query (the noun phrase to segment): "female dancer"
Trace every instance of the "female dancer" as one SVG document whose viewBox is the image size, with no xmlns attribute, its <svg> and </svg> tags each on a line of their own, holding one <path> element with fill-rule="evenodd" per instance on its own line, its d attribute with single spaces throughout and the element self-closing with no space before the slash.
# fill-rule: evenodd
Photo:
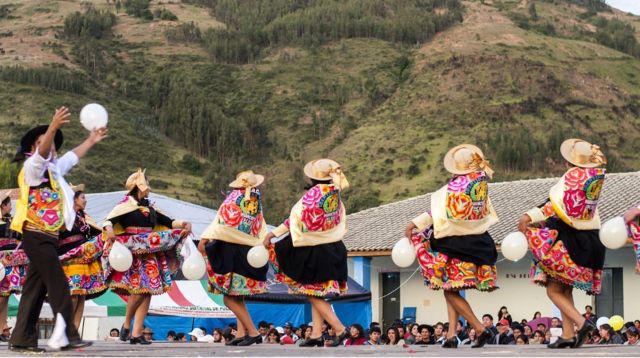
<svg viewBox="0 0 640 358">
<path fill-rule="evenodd" d="M 148 199 L 150 188 L 143 171 L 139 169 L 127 179 L 126 186 L 128 193 L 123 200 L 111 211 L 103 225 L 106 237 L 109 241 L 104 250 L 103 261 L 107 286 L 120 294 L 128 295 L 125 321 L 120 332 L 120 339 L 125 342 L 128 338 L 131 344 L 152 344 L 142 336 L 143 325 L 149 309 L 152 295 L 162 294 L 170 288 L 173 276 L 179 268 L 181 257 L 179 253 L 184 241 L 191 232 L 191 223 L 184 221 L 174 220 L 161 213 L 151 206 Z M 133 263 L 128 271 L 120 272 L 111 269 L 108 258 L 113 242 L 117 240 L 131 250 L 133 255 Z M 130 330 L 131 321 L 135 317 L 134 330 Z"/>
<path fill-rule="evenodd" d="M 590 332 L 595 330 L 593 323 L 583 317 L 575 307 L 572 292 L 574 287 L 583 290 L 588 294 L 595 295 L 599 294 L 601 289 L 601 280 L 606 250 L 599 239 L 600 217 L 597 209 L 597 205 L 604 180 L 606 159 L 599 147 L 580 139 L 568 139 L 562 143 L 560 151 L 567 164 L 568 169 L 559 182 L 550 189 L 548 201 L 540 207 L 533 208 L 521 217 L 519 224 L 519 230 L 526 234 L 534 259 L 531 276 L 534 282 L 546 286 L 548 296 L 561 312 L 563 329 L 562 334 L 549 348 L 577 348 L 584 344 Z M 581 328 L 574 339 L 574 325 Z M 536 223 L 540 227 L 532 227 Z"/>
<path fill-rule="evenodd" d="M 209 261 L 208 271 L 210 291 L 224 294 L 224 304 L 234 313 L 238 321 L 237 336 L 226 345 L 246 346 L 262 342 L 262 337 L 258 332 L 245 305 L 244 296 L 250 296 L 265 293 L 267 289 L 266 277 L 268 265 L 258 269 L 250 266 L 247 260 L 247 254 L 252 246 L 261 245 L 263 240 L 267 233 L 267 227 L 264 220 L 261 193 L 257 188 L 264 180 L 264 176 L 255 174 L 251 171 L 243 171 L 237 175 L 235 180 L 228 185 L 234 189 L 228 194 L 220 207 L 214 220 L 202 235 L 198 248 Z"/>
<path fill-rule="evenodd" d="M 25 281 L 28 265 L 28 260 L 26 255 L 22 249 L 18 248 L 20 235 L 10 229 L 11 221 L 11 211 L 12 207 L 10 195 L 10 191 L 0 192 L 0 262 L 4 265 L 5 271 L 5 276 L 0 282 L 0 326 L 4 331 L 8 328 L 7 324 L 8 308 L 9 299 L 11 294 L 20 294 Z M 0 335 L 0 341 L 4 342 L 8 341 L 8 337 L 4 335 Z"/>
<path fill-rule="evenodd" d="M 497 253 L 494 241 L 487 230 L 499 220 L 488 196 L 488 182 L 493 173 L 480 148 L 469 144 L 462 144 L 449 150 L 444 159 L 444 166 L 453 176 L 449 183 L 431 195 L 431 211 L 417 217 L 406 227 L 405 234 L 413 243 L 422 272 L 430 288 L 435 290 L 443 289 L 450 323 L 446 340 L 442 346 L 446 348 L 457 348 L 458 342 L 455 322 L 461 314 L 472 326 L 476 332 L 481 332 L 471 348 L 479 348 L 494 339 L 494 333 L 478 320 L 466 299 L 460 295 L 460 291 L 471 288 L 483 291 L 491 291 L 497 289 L 496 283 L 497 275 L 496 267 Z"/>
<path fill-rule="evenodd" d="M 311 338 L 300 346 L 324 346 L 321 329 L 324 319 L 335 329 L 337 335 L 332 345 L 339 347 L 348 336 L 348 332 L 324 297 L 343 294 L 347 291 L 347 252 L 342 240 L 346 232 L 346 212 L 340 197 L 341 191 L 348 188 L 348 182 L 339 164 L 331 159 L 319 159 L 307 163 L 304 168 L 304 173 L 311 181 L 312 185 L 292 209 L 289 218 L 265 237 L 264 244 L 270 251 L 270 257 L 276 272 L 276 280 L 288 284 L 290 293 L 307 296 L 312 308 L 313 329 Z M 270 239 L 290 233 L 272 247 Z"/>
<path fill-rule="evenodd" d="M 640 224 L 637 219 L 640 215 L 640 206 L 636 206 L 629 209 L 624 215 L 624 222 L 628 225 L 631 235 L 631 239 L 636 259 L 636 265 L 635 269 L 636 273 L 640 274 Z"/>
<path fill-rule="evenodd" d="M 101 262 L 103 242 L 100 236 L 101 231 L 97 224 L 84 211 L 87 203 L 84 192 L 84 185 L 71 186 L 74 193 L 74 209 L 76 213 L 76 219 L 72 230 L 65 231 L 60 234 L 58 253 L 69 285 L 73 308 L 74 326 L 79 328 L 83 315 L 85 300 L 100 296 L 106 289 Z"/>
</svg>

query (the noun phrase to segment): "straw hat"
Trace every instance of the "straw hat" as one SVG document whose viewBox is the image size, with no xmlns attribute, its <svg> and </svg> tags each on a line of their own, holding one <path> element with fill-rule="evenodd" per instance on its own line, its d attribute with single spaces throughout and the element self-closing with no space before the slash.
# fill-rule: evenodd
<svg viewBox="0 0 640 358">
<path fill-rule="evenodd" d="M 563 142 L 560 149 L 563 158 L 573 165 L 584 168 L 593 168 L 602 166 L 607 163 L 606 158 L 598 145 L 595 145 L 581 139 L 571 138 L 573 139 L 568 139 Z"/>
<path fill-rule="evenodd" d="M 0 191 L 0 202 L 4 201 L 6 198 L 10 197 L 12 190 L 7 190 L 5 191 Z"/>
<path fill-rule="evenodd" d="M 489 163 L 485 158 L 481 149 L 476 146 L 469 144 L 462 144 L 450 149 L 446 154 L 444 158 L 444 165 L 446 170 L 452 174 L 463 175 L 473 172 L 480 171 L 485 171 L 488 176 L 492 178 L 493 170 L 489 167 Z"/>
<path fill-rule="evenodd" d="M 150 189 L 148 182 L 145 176 L 146 169 L 144 170 L 139 168 L 136 172 L 130 175 L 127 180 L 125 186 L 128 191 L 132 190 L 136 187 L 143 192 Z"/>
<path fill-rule="evenodd" d="M 341 189 L 345 189 L 349 187 L 348 181 L 341 168 L 340 164 L 330 159 L 323 158 L 323 159 L 312 160 L 305 165 L 304 172 L 307 177 L 320 181 L 326 181 L 330 180 Z"/>
<path fill-rule="evenodd" d="M 249 198 L 251 190 L 251 188 L 258 186 L 264 182 L 264 175 L 255 174 L 252 170 L 246 170 L 248 171 L 243 171 L 237 174 L 236 179 L 229 184 L 230 187 L 235 188 L 245 188 L 245 197 Z"/>
<path fill-rule="evenodd" d="M 84 191 L 85 189 L 85 184 L 74 185 L 70 183 L 69 183 L 71 188 L 74 193 L 80 191 Z"/>
</svg>

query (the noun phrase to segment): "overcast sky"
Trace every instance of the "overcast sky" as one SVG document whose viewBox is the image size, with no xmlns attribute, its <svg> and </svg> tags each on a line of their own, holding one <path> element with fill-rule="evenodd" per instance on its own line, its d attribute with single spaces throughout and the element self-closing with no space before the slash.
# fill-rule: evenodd
<svg viewBox="0 0 640 358">
<path fill-rule="evenodd" d="M 630 12 L 636 14 L 636 15 L 640 15 L 640 0 L 606 0 L 607 3 L 611 6 L 626 12 Z"/>
</svg>

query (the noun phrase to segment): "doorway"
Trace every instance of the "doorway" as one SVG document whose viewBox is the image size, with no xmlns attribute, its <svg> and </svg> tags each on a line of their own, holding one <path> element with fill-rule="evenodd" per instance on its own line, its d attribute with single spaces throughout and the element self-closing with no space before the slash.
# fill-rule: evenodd
<svg viewBox="0 0 640 358">
<path fill-rule="evenodd" d="M 400 272 L 388 272 L 381 274 L 382 288 L 382 294 L 384 298 L 382 300 L 383 317 L 382 327 L 387 327 L 397 319 L 401 319 L 400 314 L 400 291 L 398 288 L 400 284 Z"/>
<path fill-rule="evenodd" d="M 595 314 L 599 317 L 610 317 L 613 315 L 619 315 L 624 317 L 623 277 L 623 268 L 604 268 L 602 278 L 602 285 L 601 294 L 596 297 L 596 301 Z"/>
</svg>

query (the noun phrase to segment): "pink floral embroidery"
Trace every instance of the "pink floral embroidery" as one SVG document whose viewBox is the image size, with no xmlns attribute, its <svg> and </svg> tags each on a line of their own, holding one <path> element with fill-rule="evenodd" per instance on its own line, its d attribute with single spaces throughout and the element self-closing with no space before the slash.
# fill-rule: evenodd
<svg viewBox="0 0 640 358">
<path fill-rule="evenodd" d="M 466 188 L 469 183 L 469 180 L 466 175 L 460 175 L 462 176 L 457 176 L 457 177 L 450 181 L 447 188 L 449 192 L 464 192 Z"/>
<path fill-rule="evenodd" d="M 574 189 L 570 189 L 565 191 L 563 200 L 565 207 L 567 215 L 571 217 L 577 218 L 581 217 L 586 207 L 586 196 L 584 191 Z"/>
<path fill-rule="evenodd" d="M 302 199 L 303 206 L 306 207 L 310 207 L 317 206 L 317 203 L 321 198 L 323 194 L 321 188 L 317 185 L 312 188 L 306 192 Z"/>
<path fill-rule="evenodd" d="M 306 208 L 303 210 L 301 219 L 304 224 L 309 231 L 317 231 L 322 229 L 324 225 L 325 221 L 325 214 L 323 208 Z"/>
</svg>

